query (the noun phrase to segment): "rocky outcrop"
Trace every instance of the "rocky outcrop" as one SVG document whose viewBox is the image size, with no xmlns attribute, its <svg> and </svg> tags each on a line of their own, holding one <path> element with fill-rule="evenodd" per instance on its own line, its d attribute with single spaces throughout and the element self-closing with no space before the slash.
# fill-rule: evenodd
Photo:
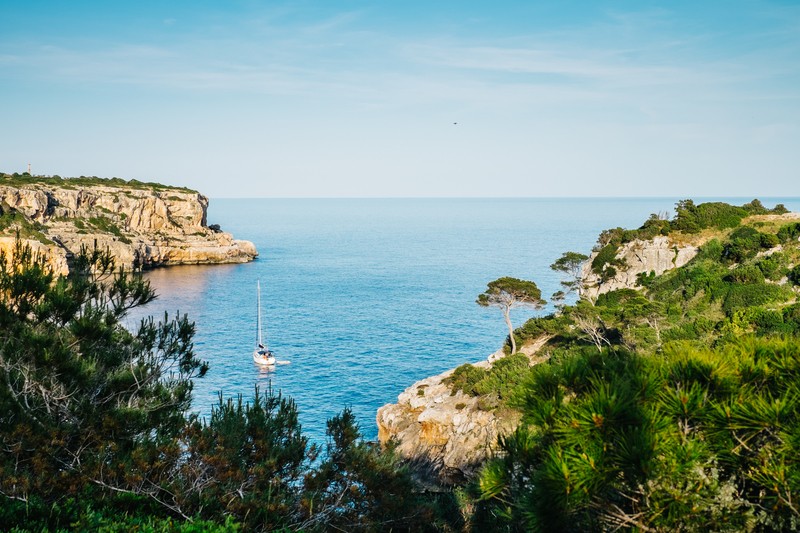
<svg viewBox="0 0 800 533">
<path fill-rule="evenodd" d="M 460 483 L 474 476 L 482 464 L 498 450 L 498 437 L 514 432 L 520 422 L 521 416 L 518 412 L 499 406 L 489 398 L 472 396 L 459 391 L 453 392 L 446 380 L 456 369 L 452 369 L 441 374 L 418 381 L 401 393 L 396 404 L 387 404 L 379 409 L 376 416 L 380 442 L 384 445 L 393 440 L 397 443 L 396 451 L 404 458 L 428 467 L 423 473 L 428 477 L 421 481 L 448 484 Z M 548 358 L 549 354 L 543 349 L 552 336 L 545 335 L 520 347 L 519 352 L 527 356 L 531 365 L 540 363 Z M 506 356 L 505 351 L 501 349 L 489 356 L 487 360 L 473 363 L 477 367 L 488 369 L 498 360 Z"/>
<path fill-rule="evenodd" d="M 15 213 L 23 216 L 6 225 L 0 247 L 8 248 L 13 241 L 12 235 L 16 230 L 34 248 L 47 255 L 56 272 L 65 273 L 70 259 L 84 247 L 107 249 L 116 257 L 117 264 L 129 269 L 137 266 L 150 267 L 183 264 L 237 263 L 250 261 L 258 254 L 252 242 L 236 240 L 231 234 L 207 227 L 208 199 L 197 192 L 178 188 L 94 184 L 89 186 L 75 185 L 66 180 L 32 179 L 30 184 L 5 185 L 0 177 L 0 215 L 9 216 Z"/>
<path fill-rule="evenodd" d="M 497 409 L 489 409 L 482 405 L 482 398 L 466 395 L 460 391 L 452 394 L 449 386 L 443 381 L 454 372 L 450 370 L 441 374 L 424 379 L 414 384 L 399 395 L 397 403 L 385 405 L 378 410 L 377 421 L 380 442 L 384 444 L 395 439 L 398 444 L 396 451 L 405 458 L 430 464 L 439 481 L 450 484 L 461 482 L 473 475 L 490 454 L 496 450 L 499 435 L 512 432 L 518 424 L 520 416 L 513 412 L 506 411 L 499 413 Z"/>
<path fill-rule="evenodd" d="M 638 275 L 654 272 L 657 276 L 684 265 L 697 255 L 699 247 L 689 244 L 681 244 L 674 242 L 667 236 L 659 236 L 649 240 L 635 240 L 621 245 L 616 255 L 617 265 L 615 266 L 616 274 L 605 279 L 592 270 L 592 262 L 599 252 L 593 252 L 583 267 L 584 296 L 594 301 L 598 295 L 622 288 L 636 288 Z"/>
</svg>

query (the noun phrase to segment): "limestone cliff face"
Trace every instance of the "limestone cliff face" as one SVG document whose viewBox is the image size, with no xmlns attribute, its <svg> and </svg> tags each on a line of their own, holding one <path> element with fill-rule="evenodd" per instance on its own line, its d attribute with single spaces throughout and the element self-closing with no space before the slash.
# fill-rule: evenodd
<svg viewBox="0 0 800 533">
<path fill-rule="evenodd" d="M 377 411 L 378 438 L 383 445 L 394 439 L 398 443 L 397 452 L 407 459 L 427 462 L 434 468 L 437 479 L 425 480 L 448 484 L 459 483 L 475 475 L 483 463 L 498 450 L 498 437 L 512 433 L 518 426 L 521 419 L 520 413 L 506 408 L 488 405 L 487 398 L 468 395 L 459 390 L 452 395 L 450 385 L 444 382 L 456 369 L 452 369 L 441 374 L 418 381 L 399 395 L 397 403 L 384 405 Z M 543 353 L 543 348 L 552 337 L 547 334 L 518 348 L 520 352 L 527 356 L 531 365 L 540 363 L 549 357 L 549 353 Z M 488 369 L 498 360 L 506 356 L 501 349 L 489 356 L 487 360 L 473 363 L 477 367 Z"/>
<path fill-rule="evenodd" d="M 4 185 L 0 177 L 0 214 L 18 213 L 24 216 L 22 236 L 37 250 L 46 254 L 58 272 L 65 273 L 69 259 L 81 250 L 81 246 L 107 248 L 115 255 L 117 264 L 129 269 L 137 265 L 148 267 L 182 264 L 234 263 L 251 261 L 257 254 L 254 245 L 247 241 L 235 240 L 231 234 L 213 230 L 206 225 L 208 199 L 199 193 L 185 189 L 99 185 L 83 186 L 70 184 L 70 180 L 34 180 L 29 184 Z M 6 236 L 0 239 L 0 250 L 13 245 L 12 233 L 20 224 L 12 224 L 5 229 Z"/>
<path fill-rule="evenodd" d="M 398 403 L 385 405 L 378 410 L 377 421 L 380 442 L 384 444 L 393 438 L 399 442 L 397 453 L 409 459 L 429 461 L 436 470 L 440 481 L 447 483 L 457 483 L 471 477 L 490 454 L 497 449 L 498 435 L 511 433 L 519 423 L 519 415 L 513 412 L 505 412 L 498 414 L 497 410 L 482 410 L 481 398 L 467 395 L 460 391 L 451 396 L 450 386 L 442 382 L 454 372 L 450 370 L 439 375 L 427 378 L 415 383 L 398 396 Z M 489 363 L 483 362 L 476 364 L 485 365 Z"/>
<path fill-rule="evenodd" d="M 637 288 L 637 275 L 653 272 L 657 275 L 684 265 L 697 255 L 699 249 L 695 246 L 688 244 L 678 244 L 672 241 L 666 236 L 659 236 L 649 240 L 637 240 L 621 245 L 616 257 L 620 261 L 620 266 L 615 267 L 617 272 L 614 276 L 604 281 L 599 275 L 592 271 L 591 267 L 593 259 L 597 256 L 597 252 L 593 252 L 583 268 L 583 279 L 585 287 L 584 296 L 594 300 L 598 295 L 622 288 Z"/>
</svg>

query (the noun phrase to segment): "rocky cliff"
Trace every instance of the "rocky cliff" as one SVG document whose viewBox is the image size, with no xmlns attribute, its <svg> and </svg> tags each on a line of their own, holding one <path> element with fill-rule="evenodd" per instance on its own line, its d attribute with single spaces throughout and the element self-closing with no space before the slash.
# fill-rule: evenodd
<svg viewBox="0 0 800 533">
<path fill-rule="evenodd" d="M 465 394 L 461 391 L 453 392 L 447 380 L 455 370 L 449 370 L 441 374 L 416 382 L 399 395 L 397 403 L 385 405 L 378 410 L 376 418 L 379 432 L 378 439 L 383 445 L 394 439 L 398 444 L 396 451 L 402 456 L 413 461 L 427 463 L 435 475 L 426 480 L 449 484 L 459 483 L 473 476 L 485 460 L 498 449 L 498 438 L 514 431 L 521 420 L 518 412 L 499 406 L 483 397 Z M 550 338 L 546 336 L 520 347 L 520 352 L 528 356 L 530 364 L 535 364 L 549 356 L 540 352 Z M 488 369 L 499 359 L 506 356 L 502 350 L 498 350 L 485 361 L 475 362 L 473 366 Z"/>
<path fill-rule="evenodd" d="M 599 253 L 594 251 L 584 265 L 582 275 L 584 287 L 583 296 L 593 300 L 600 294 L 623 288 L 636 288 L 638 275 L 654 273 L 660 275 L 669 270 L 677 268 L 686 264 L 697 255 L 699 248 L 691 244 L 673 242 L 668 236 L 659 236 L 649 240 L 641 240 L 637 239 L 621 245 L 616 255 L 616 261 L 615 274 L 605 279 L 592 270 L 592 263 Z"/>
<path fill-rule="evenodd" d="M 127 268 L 190 264 L 235 263 L 251 261 L 258 253 L 250 241 L 235 240 L 232 235 L 207 225 L 208 198 L 194 191 L 151 184 L 129 183 L 119 180 L 106 184 L 104 180 L 60 179 L 12 177 L 7 175 L 0 179 L 0 250 L 10 250 L 16 232 L 37 251 L 45 254 L 58 272 L 65 273 L 70 260 L 83 246 L 108 248 L 117 259 L 117 264 Z"/>
<path fill-rule="evenodd" d="M 398 442 L 397 452 L 405 458 L 429 463 L 440 481 L 448 484 L 459 483 L 472 476 L 491 453 L 496 450 L 499 435 L 511 433 L 519 423 L 518 415 L 513 412 L 488 409 L 482 405 L 481 398 L 467 395 L 460 391 L 453 394 L 449 385 L 445 381 L 454 371 L 450 370 L 439 375 L 427 378 L 415 383 L 398 396 L 398 403 L 385 405 L 378 410 L 377 419 L 380 442 L 384 444 L 393 439 Z M 475 365 L 488 365 L 485 361 Z"/>
</svg>

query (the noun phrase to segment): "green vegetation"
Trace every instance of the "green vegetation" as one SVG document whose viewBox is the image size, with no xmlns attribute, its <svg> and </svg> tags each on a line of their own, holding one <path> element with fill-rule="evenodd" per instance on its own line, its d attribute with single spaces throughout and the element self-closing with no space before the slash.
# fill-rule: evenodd
<svg viewBox="0 0 800 533">
<path fill-rule="evenodd" d="M 800 413 L 796 405 L 800 392 L 800 344 L 794 339 L 746 339 L 722 348 L 704 349 L 677 345 L 664 351 L 662 357 L 646 357 L 620 349 L 586 353 L 579 351 L 534 368 L 516 400 L 527 421 L 501 445 L 507 455 L 488 464 L 480 479 L 481 507 L 476 525 L 494 529 L 548 531 L 599 531 L 620 528 L 647 531 L 792 531 L 799 527 L 797 501 L 800 491 Z"/>
<path fill-rule="evenodd" d="M 519 383 L 520 379 L 527 371 L 530 365 L 528 357 L 523 354 L 514 354 L 503 358 L 494 363 L 488 370 L 469 364 L 459 366 L 454 371 L 444 382 L 450 385 L 454 395 L 459 390 L 469 395 L 476 396 L 494 395 L 499 400 L 506 401 L 510 399 L 511 393 Z"/>
<path fill-rule="evenodd" d="M 100 231 L 114 235 L 121 241 L 127 244 L 131 244 L 131 240 L 125 236 L 121 229 L 109 218 L 101 215 L 102 216 L 92 217 L 88 219 L 88 223 L 90 224 Z M 77 220 L 75 226 L 78 227 Z"/>
<path fill-rule="evenodd" d="M 35 221 L 31 221 L 15 210 L 8 207 L 0 206 L 0 235 L 7 233 L 12 233 L 23 239 L 29 239 L 36 240 L 44 244 L 52 244 L 52 241 L 46 237 L 42 231 L 43 226 Z"/>
<path fill-rule="evenodd" d="M 477 299 L 478 304 L 485 307 L 497 307 L 501 309 L 508 329 L 511 346 L 511 354 L 516 353 L 516 344 L 510 316 L 510 309 L 517 307 L 530 307 L 536 309 L 543 307 L 546 302 L 541 297 L 541 292 L 534 282 L 522 280 L 510 277 L 503 277 L 489 283 L 485 292 L 479 295 Z"/>
<path fill-rule="evenodd" d="M 198 192 L 184 187 L 170 186 L 152 182 L 142 182 L 134 179 L 126 180 L 117 177 L 107 178 L 101 178 L 94 176 L 88 177 L 84 176 L 69 178 L 63 178 L 57 175 L 52 177 L 40 176 L 32 176 L 26 173 L 0 173 L 0 185 L 5 185 L 17 187 L 33 184 L 56 186 L 67 188 L 105 186 L 162 192 L 176 191 L 192 193 Z"/>
</svg>

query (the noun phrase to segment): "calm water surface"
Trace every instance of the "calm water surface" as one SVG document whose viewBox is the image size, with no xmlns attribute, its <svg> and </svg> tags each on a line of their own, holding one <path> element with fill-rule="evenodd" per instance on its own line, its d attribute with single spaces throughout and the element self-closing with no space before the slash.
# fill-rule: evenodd
<svg viewBox="0 0 800 533">
<path fill-rule="evenodd" d="M 253 241 L 261 254 L 255 262 L 239 265 L 187 266 L 156 270 L 146 274 L 160 297 L 130 318 L 131 325 L 145 315 L 187 313 L 197 326 L 195 345 L 198 355 L 211 364 L 207 376 L 196 382 L 194 409 L 207 415 L 219 395 L 251 397 L 255 385 L 271 386 L 296 400 L 305 432 L 315 441 L 323 441 L 326 420 L 348 406 L 353 409 L 367 438 L 376 438 L 375 412 L 381 405 L 396 401 L 397 395 L 414 382 L 464 363 L 484 359 L 504 342 L 505 327 L 499 310 L 481 308 L 473 302 L 489 281 L 505 275 L 535 280 L 546 298 L 559 288 L 559 277 L 548 266 L 566 250 L 588 253 L 601 230 L 610 227 L 638 227 L 651 213 L 669 211 L 678 199 L 643 199 L 495 199 L 211 200 L 208 219 L 239 238 Z M 292 363 L 269 372 L 257 368 L 251 357 L 256 331 L 256 281 L 261 280 L 263 316 L 271 350 Z M 800 198 L 762 199 L 767 207 L 783 201 L 790 210 L 800 210 Z M 516 309 L 511 316 L 517 326 L 531 313 Z"/>
</svg>

